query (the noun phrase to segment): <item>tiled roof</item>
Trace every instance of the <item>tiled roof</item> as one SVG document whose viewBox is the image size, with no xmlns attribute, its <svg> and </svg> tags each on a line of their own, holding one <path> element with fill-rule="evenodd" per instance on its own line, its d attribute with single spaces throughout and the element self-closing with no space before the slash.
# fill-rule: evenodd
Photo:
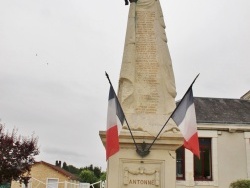
<svg viewBox="0 0 250 188">
<path fill-rule="evenodd" d="M 79 178 L 75 175 L 59 167 L 43 161 L 39 161 L 41 162 L 37 162 L 34 164 L 43 164 L 51 168 L 67 177 L 72 180 L 79 180 Z"/>
<path fill-rule="evenodd" d="M 199 123 L 214 123 L 233 124 L 250 124 L 250 100 L 236 99 L 215 98 L 211 98 L 195 97 L 194 100 L 197 119 L 198 124 Z"/>
<path fill-rule="evenodd" d="M 240 98 L 243 99 L 250 100 L 250 90 L 245 94 Z"/>
</svg>

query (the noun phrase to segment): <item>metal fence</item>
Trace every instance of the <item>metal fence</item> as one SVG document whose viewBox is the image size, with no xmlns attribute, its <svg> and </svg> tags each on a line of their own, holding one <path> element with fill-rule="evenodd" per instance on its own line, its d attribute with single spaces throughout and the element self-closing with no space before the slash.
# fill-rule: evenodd
<svg viewBox="0 0 250 188">
<path fill-rule="evenodd" d="M 44 182 L 41 181 L 35 178 L 31 178 L 31 179 L 30 183 L 29 183 L 27 188 L 56 188 L 54 187 L 61 188 L 104 188 L 105 186 L 105 182 L 101 181 L 99 181 L 95 183 L 92 184 L 88 183 L 77 183 L 65 181 L 61 182 L 57 182 L 55 186 L 55 183 L 51 184 Z M 9 187 L 0 187 L 1 188 L 11 188 Z M 21 187 L 24 188 L 26 187 Z"/>
</svg>

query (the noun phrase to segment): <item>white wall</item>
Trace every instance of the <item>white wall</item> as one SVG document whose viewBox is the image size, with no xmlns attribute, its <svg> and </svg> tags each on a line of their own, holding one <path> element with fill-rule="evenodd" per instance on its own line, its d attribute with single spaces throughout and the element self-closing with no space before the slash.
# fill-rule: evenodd
<svg viewBox="0 0 250 188">
<path fill-rule="evenodd" d="M 247 164 L 246 149 L 246 145 L 244 135 L 244 133 L 231 133 L 224 131 L 220 132 L 222 133 L 218 138 L 218 151 L 219 183 L 219 187 L 229 187 L 230 183 L 238 179 L 242 179 L 247 178 Z"/>
<path fill-rule="evenodd" d="M 185 153 L 185 181 L 176 181 L 176 188 L 194 187 L 195 188 L 228 188 L 231 182 L 240 179 L 245 179 L 250 178 L 250 132 L 235 132 L 223 131 L 219 131 L 215 130 L 199 130 L 199 137 L 208 137 L 212 138 L 212 163 L 213 181 L 193 181 L 193 155 L 190 151 L 186 150 Z"/>
</svg>

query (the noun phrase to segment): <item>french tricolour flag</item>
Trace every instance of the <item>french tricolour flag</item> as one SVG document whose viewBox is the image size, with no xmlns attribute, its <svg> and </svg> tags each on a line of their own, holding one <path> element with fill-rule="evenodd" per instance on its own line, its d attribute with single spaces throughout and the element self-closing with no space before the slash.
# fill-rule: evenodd
<svg viewBox="0 0 250 188">
<path fill-rule="evenodd" d="M 200 158 L 199 144 L 198 137 L 196 121 L 196 117 L 195 110 L 193 95 L 192 88 L 191 86 L 180 102 L 172 116 L 172 118 L 175 122 L 180 130 L 184 138 L 184 147 L 189 150 L 193 152 L 193 154 Z"/>
<path fill-rule="evenodd" d="M 110 157 L 119 151 L 119 134 L 122 128 L 123 123 L 125 118 L 124 114 L 122 110 L 119 102 L 117 98 L 114 90 L 112 86 L 110 86 L 109 96 L 108 107 L 107 122 L 106 141 L 106 160 L 110 159 L 108 158 Z"/>
</svg>

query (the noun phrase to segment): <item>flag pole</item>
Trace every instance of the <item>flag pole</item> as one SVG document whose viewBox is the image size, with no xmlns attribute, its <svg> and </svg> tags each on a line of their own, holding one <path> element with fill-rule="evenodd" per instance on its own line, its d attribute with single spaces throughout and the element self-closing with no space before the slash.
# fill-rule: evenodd
<svg viewBox="0 0 250 188">
<path fill-rule="evenodd" d="M 137 151 L 138 149 L 138 147 L 136 143 L 133 135 L 132 132 L 128 123 L 125 115 L 122 108 L 121 108 L 123 115 L 124 113 L 124 118 L 130 132 L 132 138 L 135 146 L 136 148 Z M 111 82 L 108 74 L 107 73 L 106 71 L 105 74 L 109 82 L 109 83 L 113 90 L 115 91 Z M 121 107 L 121 105 L 115 92 L 114 91 L 115 94 L 115 96 L 117 100 L 119 106 Z"/>
<path fill-rule="evenodd" d="M 172 116 L 178 108 L 181 103 L 188 92 L 192 87 L 194 83 L 200 74 L 200 72 L 195 78 L 184 95 L 181 100 L 178 104 L 177 106 L 171 114 L 161 129 L 151 144 L 148 149 L 148 152 L 156 140 L 159 136 L 160 134 L 163 130 L 169 121 Z"/>
</svg>

